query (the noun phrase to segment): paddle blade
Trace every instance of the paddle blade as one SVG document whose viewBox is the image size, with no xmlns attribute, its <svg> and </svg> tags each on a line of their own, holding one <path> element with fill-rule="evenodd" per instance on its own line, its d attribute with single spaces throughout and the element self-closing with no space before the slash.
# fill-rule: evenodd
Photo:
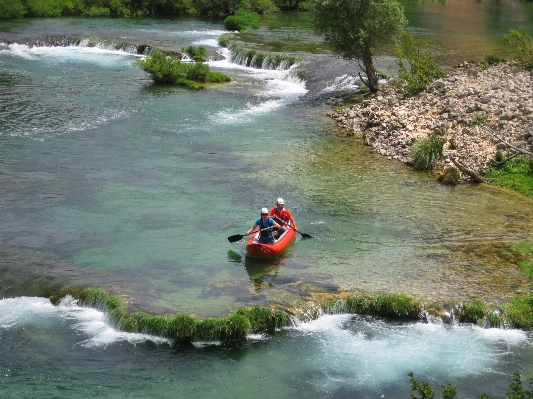
<svg viewBox="0 0 533 399">
<path fill-rule="evenodd" d="M 303 239 L 304 238 L 312 238 L 312 236 L 308 234 L 304 233 L 300 233 Z"/>
<path fill-rule="evenodd" d="M 229 237 L 228 236 L 228 241 L 231 243 L 239 241 L 245 236 L 243 235 L 242 235 L 236 234 L 238 235 L 233 235 Z"/>
</svg>

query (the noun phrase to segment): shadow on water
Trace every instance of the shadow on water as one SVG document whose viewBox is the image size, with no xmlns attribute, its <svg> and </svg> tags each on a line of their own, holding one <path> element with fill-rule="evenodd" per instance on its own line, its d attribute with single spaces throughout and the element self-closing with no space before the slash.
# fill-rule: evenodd
<svg viewBox="0 0 533 399">
<path fill-rule="evenodd" d="M 274 287 L 274 281 L 278 275 L 280 267 L 284 264 L 284 260 L 291 257 L 288 255 L 283 256 L 273 259 L 265 259 L 253 257 L 230 250 L 228 253 L 228 260 L 231 262 L 244 267 L 250 279 L 254 284 L 254 291 L 257 293 L 267 287 Z"/>
</svg>

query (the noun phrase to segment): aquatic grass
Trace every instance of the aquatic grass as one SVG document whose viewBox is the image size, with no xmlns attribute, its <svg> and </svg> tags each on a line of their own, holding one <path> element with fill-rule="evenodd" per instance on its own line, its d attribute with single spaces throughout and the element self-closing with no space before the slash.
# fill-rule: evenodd
<svg viewBox="0 0 533 399">
<path fill-rule="evenodd" d="M 427 171 L 433 169 L 437 161 L 443 156 L 444 146 L 447 140 L 446 137 L 436 132 L 432 132 L 427 138 L 416 139 L 412 145 L 411 152 L 413 156 L 413 164 L 415 169 Z"/>
<path fill-rule="evenodd" d="M 260 333 L 273 332 L 278 328 L 290 324 L 290 318 L 287 313 L 266 307 L 240 308 L 228 316 L 215 318 L 201 318 L 183 314 L 163 315 L 152 315 L 142 311 L 131 312 L 127 310 L 126 304 L 119 296 L 111 295 L 101 288 L 88 288 L 80 291 L 73 288 L 69 294 L 79 299 L 84 306 L 94 307 L 103 310 L 107 314 L 110 321 L 119 329 L 127 332 L 140 333 L 147 333 L 170 339 L 176 342 L 210 341 L 214 340 L 225 342 L 245 339 L 248 333 Z"/>
<path fill-rule="evenodd" d="M 518 262 L 518 266 L 519 266 L 521 271 L 529 277 L 527 278 L 533 279 L 533 261 L 523 260 Z"/>
<path fill-rule="evenodd" d="M 528 295 L 526 296 L 519 296 L 503 304 L 502 308 L 505 314 L 505 316 L 513 328 L 517 328 L 529 330 L 533 328 L 533 295 Z"/>
<path fill-rule="evenodd" d="M 250 323 L 250 331 L 253 333 L 275 332 L 275 329 L 290 324 L 290 317 L 284 312 L 279 310 L 275 310 L 268 308 L 255 306 L 254 308 L 241 308 L 236 313 L 246 318 Z"/>
<path fill-rule="evenodd" d="M 102 309 L 107 311 L 111 311 L 124 308 L 126 306 L 123 302 L 118 296 L 110 295 L 104 290 L 100 288 L 85 288 L 76 296 L 81 300 L 82 304 L 88 306 Z"/>
<path fill-rule="evenodd" d="M 497 167 L 493 166 L 488 169 L 485 174 L 485 179 L 498 186 L 507 187 L 519 192 L 524 195 L 529 196 L 533 196 L 533 167 L 531 159 L 526 156 L 521 155 L 513 159 L 505 162 Z"/>
<path fill-rule="evenodd" d="M 473 323 L 480 325 L 485 325 L 486 310 L 485 303 L 478 299 L 476 299 L 468 303 L 465 303 L 459 318 L 460 322 Z"/>
<path fill-rule="evenodd" d="M 349 297 L 346 301 L 337 300 L 327 301 L 325 304 L 325 311 L 329 313 L 349 313 L 371 315 L 404 319 L 417 320 L 422 310 L 422 304 L 410 296 L 401 294 L 367 294 Z"/>
<path fill-rule="evenodd" d="M 217 340 L 225 342 L 228 341 L 241 340 L 245 339 L 246 335 L 250 329 L 250 322 L 245 317 L 235 314 L 224 318 L 214 318 L 202 319 L 196 322 L 194 330 L 194 340 Z"/>
</svg>

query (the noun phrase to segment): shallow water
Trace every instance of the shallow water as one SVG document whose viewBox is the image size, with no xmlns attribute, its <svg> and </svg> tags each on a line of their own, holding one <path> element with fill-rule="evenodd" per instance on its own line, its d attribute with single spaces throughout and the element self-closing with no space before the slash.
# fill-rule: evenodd
<svg viewBox="0 0 533 399">
<path fill-rule="evenodd" d="M 32 48 L 18 44 L 0 44 L 0 245 L 2 278 L 7 278 L 6 267 L 46 271 L 47 279 L 57 270 L 64 276 L 123 294 L 140 306 L 207 316 L 224 314 L 240 306 L 272 303 L 304 309 L 314 293 L 345 290 L 407 293 L 440 305 L 478 297 L 494 303 L 530 290 L 530 282 L 520 273 L 509 248 L 515 242 L 532 239 L 533 202 L 506 190 L 476 185 L 443 187 L 431 176 L 414 172 L 398 163 L 375 154 L 358 139 L 334 135 L 335 127 L 316 98 L 328 96 L 334 86 L 346 87 L 344 63 L 335 61 L 323 74 L 310 67 L 314 75 L 308 86 L 288 77 L 287 71 L 253 70 L 218 60 L 211 66 L 234 77 L 231 83 L 201 91 L 153 86 L 143 71 L 131 65 L 138 56 L 122 51 L 86 47 Z M 435 387 L 450 380 L 471 397 L 483 392 L 504 395 L 511 372 L 518 370 L 528 375 L 531 356 L 530 336 L 520 332 L 438 324 L 396 323 L 353 316 L 328 316 L 284 330 L 271 337 L 251 337 L 240 345 L 201 345 L 191 348 L 171 347 L 158 338 L 119 333 L 106 324 L 103 314 L 71 305 L 56 308 L 41 299 L 19 297 L 32 291 L 31 280 L 16 287 L 1 287 L 16 299 L 0 300 L 2 351 L 0 390 L 16 397 L 112 397 L 125 390 L 130 396 L 237 397 L 389 397 L 410 395 L 407 371 L 435 382 Z M 133 42 L 143 38 L 170 48 L 203 44 L 213 51 L 223 26 L 204 21 L 63 19 L 2 23 L 0 37 L 34 37 L 41 31 L 58 35 L 117 35 Z M 229 244 L 227 236 L 244 233 L 255 220 L 260 207 L 271 206 L 278 196 L 284 197 L 302 232 L 313 235 L 309 241 L 298 237 L 285 256 L 271 263 L 246 257 L 243 242 Z"/>
<path fill-rule="evenodd" d="M 419 380 L 429 382 L 436 389 L 450 380 L 459 392 L 458 398 L 476 397 L 482 392 L 503 398 L 507 387 L 507 375 L 515 371 L 518 364 L 526 364 L 531 355 L 530 336 L 520 331 L 434 324 L 388 322 L 380 319 L 346 315 L 331 315 L 283 330 L 270 337 L 250 336 L 246 342 L 230 345 L 202 342 L 190 347 L 177 347 L 151 335 L 120 333 L 106 324 L 104 315 L 93 309 L 82 308 L 67 299 L 57 307 L 43 299 L 21 297 L 0 300 L 0 332 L 3 354 L 0 364 L 0 391 L 3 397 L 29 398 L 34 397 L 128 397 L 241 398 L 250 397 L 273 398 L 307 397 L 312 398 L 407 398 L 411 392 L 407 372 L 413 371 Z"/>
</svg>

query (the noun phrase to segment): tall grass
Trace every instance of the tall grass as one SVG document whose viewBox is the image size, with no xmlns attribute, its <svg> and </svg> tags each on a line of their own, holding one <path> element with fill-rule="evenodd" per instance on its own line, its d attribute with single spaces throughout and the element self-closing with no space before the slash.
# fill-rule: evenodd
<svg viewBox="0 0 533 399">
<path fill-rule="evenodd" d="M 413 158 L 413 164 L 416 170 L 429 170 L 433 169 L 437 161 L 443 156 L 444 146 L 447 140 L 444 136 L 435 132 L 430 134 L 427 138 L 416 139 L 412 146 L 411 151 Z"/>
</svg>

